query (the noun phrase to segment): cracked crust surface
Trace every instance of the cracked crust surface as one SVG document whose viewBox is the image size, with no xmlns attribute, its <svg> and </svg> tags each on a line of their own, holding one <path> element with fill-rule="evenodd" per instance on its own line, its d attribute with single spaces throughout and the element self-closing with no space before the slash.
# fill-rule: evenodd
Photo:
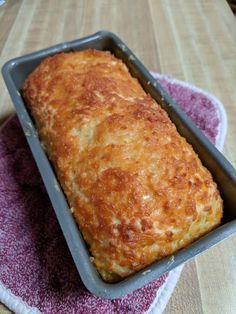
<svg viewBox="0 0 236 314">
<path fill-rule="evenodd" d="M 136 79 L 131 76 L 123 62 L 109 53 L 92 50 L 80 51 L 82 52 L 62 53 L 46 59 L 27 78 L 22 90 L 23 96 L 36 122 L 40 137 L 48 155 L 54 166 L 75 218 L 93 257 L 93 261 L 102 277 L 105 281 L 112 282 L 120 280 L 143 268 L 149 264 L 173 253 L 189 244 L 218 225 L 222 216 L 222 199 L 209 171 L 205 168 L 192 148 L 178 132 L 164 110 L 148 95 L 144 91 Z"/>
</svg>

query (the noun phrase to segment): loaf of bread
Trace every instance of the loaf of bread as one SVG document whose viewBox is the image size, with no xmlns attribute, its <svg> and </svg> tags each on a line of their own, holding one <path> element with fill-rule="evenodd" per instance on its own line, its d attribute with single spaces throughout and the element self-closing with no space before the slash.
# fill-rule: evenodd
<svg viewBox="0 0 236 314">
<path fill-rule="evenodd" d="M 22 94 L 35 121 L 43 145 L 52 163 L 77 223 L 89 248 L 92 260 L 103 279 L 108 282 L 118 281 L 138 271 L 151 263 L 171 254 L 186 246 L 218 225 L 222 216 L 222 199 L 210 173 L 202 164 L 194 150 L 178 132 L 166 113 L 150 96 L 146 94 L 137 80 L 131 76 L 125 64 L 108 52 L 86 50 L 79 52 L 61 53 L 45 59 L 29 76 L 23 85 Z"/>
</svg>

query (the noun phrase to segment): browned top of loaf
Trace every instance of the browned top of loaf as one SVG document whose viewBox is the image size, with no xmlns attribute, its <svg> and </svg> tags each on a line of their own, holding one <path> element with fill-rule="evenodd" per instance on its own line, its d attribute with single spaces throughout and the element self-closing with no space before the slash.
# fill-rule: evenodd
<svg viewBox="0 0 236 314">
<path fill-rule="evenodd" d="M 36 121 L 41 139 L 53 164 L 81 231 L 89 246 L 95 264 L 105 281 L 114 281 L 127 276 L 153 262 L 178 250 L 219 224 L 222 214 L 222 200 L 210 173 L 202 164 L 190 145 L 179 134 L 165 112 L 150 96 L 145 93 L 136 79 L 132 78 L 124 63 L 109 53 L 91 50 L 81 52 L 63 53 L 48 58 L 42 62 L 26 81 L 23 87 L 23 95 Z"/>
</svg>

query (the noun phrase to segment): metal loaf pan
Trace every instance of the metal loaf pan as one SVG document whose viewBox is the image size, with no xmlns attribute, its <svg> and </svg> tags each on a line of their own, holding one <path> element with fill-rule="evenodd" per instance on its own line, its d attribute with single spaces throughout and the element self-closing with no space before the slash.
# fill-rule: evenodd
<svg viewBox="0 0 236 314">
<path fill-rule="evenodd" d="M 113 33 L 102 31 L 90 36 L 53 46 L 43 50 L 8 61 L 3 67 L 2 71 L 4 79 L 15 107 L 19 119 L 47 190 L 59 222 L 71 253 L 81 278 L 88 290 L 100 297 L 112 299 L 121 297 L 141 287 L 188 260 L 230 236 L 236 232 L 236 171 L 224 157 L 195 126 L 186 115 L 166 93 L 144 66 L 124 43 Z M 89 252 L 77 226 L 71 214 L 64 194 L 61 189 L 51 165 L 41 146 L 34 123 L 29 114 L 20 93 L 21 87 L 26 78 L 39 64 L 45 58 L 60 52 L 83 50 L 93 48 L 100 50 L 108 50 L 123 61 L 128 67 L 133 77 L 137 78 L 144 89 L 148 93 L 164 108 L 182 136 L 184 136 L 198 154 L 203 163 L 211 172 L 218 185 L 224 201 L 224 216 L 221 226 L 192 244 L 173 255 L 156 262 L 121 282 L 112 284 L 105 283 L 101 278 L 90 260 Z"/>
</svg>

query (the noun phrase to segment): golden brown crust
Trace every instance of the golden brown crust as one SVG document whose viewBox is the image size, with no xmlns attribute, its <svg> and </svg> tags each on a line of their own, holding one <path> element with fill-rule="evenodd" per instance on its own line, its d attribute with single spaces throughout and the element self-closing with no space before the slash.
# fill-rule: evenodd
<svg viewBox="0 0 236 314">
<path fill-rule="evenodd" d="M 219 224 L 222 216 L 222 200 L 210 173 L 202 164 L 190 145 L 178 133 L 167 115 L 153 99 L 143 91 L 137 80 L 132 78 L 124 64 L 109 53 L 92 50 L 87 50 L 82 52 L 59 54 L 44 60 L 26 81 L 22 89 L 23 95 L 36 121 L 41 139 L 54 166 L 79 226 L 94 258 L 94 262 L 104 280 L 113 282 L 127 276 L 151 263 L 184 247 Z"/>
</svg>

